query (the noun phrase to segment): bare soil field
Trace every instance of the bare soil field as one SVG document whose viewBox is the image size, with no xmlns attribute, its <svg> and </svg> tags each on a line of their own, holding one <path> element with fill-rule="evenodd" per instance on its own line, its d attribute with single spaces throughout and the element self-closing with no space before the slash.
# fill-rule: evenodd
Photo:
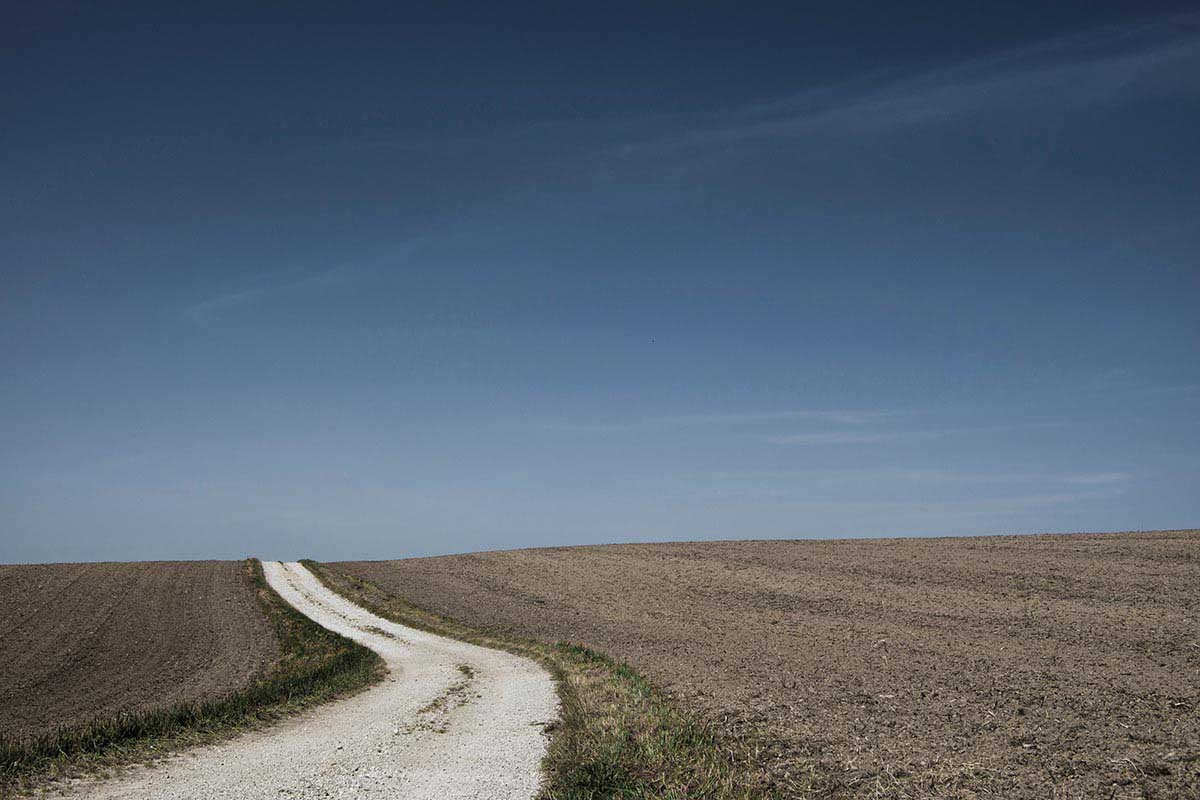
<svg viewBox="0 0 1200 800">
<path fill-rule="evenodd" d="M 0 565 L 0 731 L 6 739 L 36 735 L 120 711 L 143 711 L 182 701 L 208 699 L 241 688 L 278 659 L 279 649 L 276 634 L 258 602 L 244 562 L 213 561 L 27 565 Z"/>
<path fill-rule="evenodd" d="M 1200 798 L 1200 531 L 1153 533 L 888 540 L 719 542 L 539 549 L 384 562 L 347 562 L 331 566 L 416 604 L 484 630 L 581 644 L 628 662 L 687 707 L 701 710 L 735 732 L 766 738 L 776 769 L 811 775 L 811 786 L 830 797 Z"/>
</svg>

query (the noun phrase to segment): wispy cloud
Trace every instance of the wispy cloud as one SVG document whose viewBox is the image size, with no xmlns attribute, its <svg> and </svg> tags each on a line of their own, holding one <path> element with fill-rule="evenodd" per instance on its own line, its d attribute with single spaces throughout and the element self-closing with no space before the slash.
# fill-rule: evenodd
<svg viewBox="0 0 1200 800">
<path fill-rule="evenodd" d="M 181 312 L 182 317 L 192 322 L 199 323 L 218 320 L 230 312 L 258 305 L 274 297 L 283 297 L 345 285 L 373 276 L 387 266 L 411 256 L 421 244 L 421 240 L 412 240 L 392 249 L 385 257 L 375 257 L 368 265 L 350 266 L 344 265 L 307 274 L 299 278 L 267 283 L 214 296 L 185 307 Z"/>
<path fill-rule="evenodd" d="M 1117 484 L 1126 482 L 1132 479 L 1132 476 L 1126 473 L 1114 472 L 1109 473 L 1085 474 L 1066 476 L 1061 479 L 1066 483 L 1087 486 Z"/>
<path fill-rule="evenodd" d="M 857 426 L 883 422 L 898 416 L 900 412 L 869 409 L 809 409 L 799 410 L 724 412 L 682 414 L 598 422 L 557 422 L 544 425 L 547 429 L 586 433 L 611 433 L 668 428 L 729 428 L 781 422 L 817 422 Z"/>
<path fill-rule="evenodd" d="M 857 425 L 880 422 L 896 416 L 898 412 L 880 410 L 858 409 L 821 409 L 817 410 L 797 410 L 694 414 L 665 417 L 660 420 L 666 424 L 682 426 L 733 425 L 740 424 L 794 420 L 798 421 L 809 420 Z"/>
<path fill-rule="evenodd" d="M 312 274 L 299 279 L 237 291 L 215 296 L 189 306 L 182 310 L 182 316 L 192 322 L 207 322 L 216 320 L 235 310 L 257 305 L 270 297 L 308 290 L 331 287 L 348 281 L 352 274 L 344 268 L 340 268 Z"/>
<path fill-rule="evenodd" d="M 975 498 L 948 500 L 845 501 L 793 501 L 784 503 L 787 507 L 810 512 L 843 513 L 868 513 L 877 512 L 898 513 L 919 517 L 942 518 L 955 515 L 974 516 L 1012 514 L 1057 506 L 1082 503 L 1111 497 L 1117 492 L 1110 490 L 1097 491 L 1060 492 L 1014 495 L 989 498 Z"/>
<path fill-rule="evenodd" d="M 1154 18 L 1140 26 L 1095 29 L 892 82 L 866 80 L 811 90 L 786 99 L 725 112 L 724 119 L 652 140 L 613 147 L 610 154 L 626 157 L 730 146 L 746 142 L 824 134 L 870 133 L 907 128 L 956 119 L 976 112 L 1044 107 L 1058 112 L 1065 108 L 1121 103 L 1148 96 L 1192 94 L 1200 93 L 1200 13 Z"/>
<path fill-rule="evenodd" d="M 786 445 L 871 444 L 892 441 L 904 435 L 896 433 L 864 433 L 842 432 L 817 432 L 771 437 L 767 440 L 774 444 Z"/>
<path fill-rule="evenodd" d="M 198 322 L 214 319 L 231 310 L 257 303 L 267 292 L 263 289 L 252 289 L 219 295 L 189 306 L 183 310 L 182 315 L 191 321 Z"/>
<path fill-rule="evenodd" d="M 803 446 L 808 445 L 875 444 L 879 443 L 934 439 L 946 437 L 984 434 L 1000 432 L 1067 427 L 1071 423 L 1061 422 L 1035 422 L 1006 425 L 983 425 L 979 426 L 862 433 L 850 431 L 836 431 L 806 432 L 768 437 L 767 442 L 778 445 L 792 445 Z"/>
<path fill-rule="evenodd" d="M 989 485 L 996 486 L 1026 483 L 1044 486 L 1106 486 L 1128 483 L 1136 478 L 1132 473 L 1115 471 L 1094 473 L 1027 471 L 998 471 L 994 472 L 966 469 L 891 467 L 868 467 L 844 469 L 750 470 L 734 472 L 721 472 L 702 477 L 724 486 L 750 484 L 757 486 L 851 484 L 855 485 L 889 483 L 936 485 Z"/>
<path fill-rule="evenodd" d="M 1023 483 L 1034 483 L 1046 486 L 1058 484 L 1076 486 L 1110 486 L 1130 482 L 1134 476 L 1124 472 L 1084 473 L 1012 472 L 994 473 L 948 470 L 899 469 L 884 473 L 896 479 L 929 484 L 952 484 L 993 485 Z"/>
</svg>

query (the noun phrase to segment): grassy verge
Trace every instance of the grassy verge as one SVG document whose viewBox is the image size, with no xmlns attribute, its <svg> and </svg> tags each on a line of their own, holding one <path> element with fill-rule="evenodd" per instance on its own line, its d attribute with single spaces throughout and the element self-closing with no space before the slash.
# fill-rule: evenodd
<svg viewBox="0 0 1200 800">
<path fill-rule="evenodd" d="M 143 712 L 128 712 L 96 718 L 88 722 L 39 736 L 16 739 L 0 738 L 0 798 L 27 791 L 57 778 L 103 770 L 128 763 L 150 760 L 187 746 L 213 742 L 248 728 L 258 727 L 293 712 L 360 689 L 380 679 L 385 672 L 380 658 L 372 651 L 318 625 L 294 609 L 268 586 L 258 560 L 246 561 L 246 578 L 254 587 L 258 602 L 275 629 L 281 655 L 275 665 L 246 687 L 218 698 L 180 703 Z"/>
<path fill-rule="evenodd" d="M 599 800 L 606 797 L 626 800 L 765 800 L 805 796 L 813 785 L 802 775 L 794 781 L 769 768 L 769 746 L 751 736 L 734 736 L 698 715 L 676 707 L 633 669 L 592 650 L 563 643 L 553 644 L 491 632 L 480 631 L 412 605 L 366 581 L 312 561 L 303 562 L 329 588 L 378 615 L 401 624 L 532 658 L 546 666 L 557 681 L 562 714 L 546 759 L 547 778 L 541 800 Z"/>
</svg>

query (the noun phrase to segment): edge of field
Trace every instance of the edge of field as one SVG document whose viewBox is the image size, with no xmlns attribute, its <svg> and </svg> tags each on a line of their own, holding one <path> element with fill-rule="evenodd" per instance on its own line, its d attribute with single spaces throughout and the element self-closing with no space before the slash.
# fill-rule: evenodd
<svg viewBox="0 0 1200 800">
<path fill-rule="evenodd" d="M 418 607 L 361 578 L 344 573 L 329 565 L 305 559 L 302 563 L 328 588 L 382 618 L 410 627 L 531 658 L 546 667 L 555 680 L 561 704 L 561 719 L 551 728 L 552 738 L 544 765 L 546 776 L 539 800 L 596 800 L 600 798 L 654 799 L 771 800 L 801 796 L 814 789 L 814 775 L 791 776 L 771 768 L 772 743 L 750 734 L 733 735 L 696 713 L 677 707 L 659 690 L 629 666 L 593 650 L 563 642 L 554 643 L 478 629 Z"/>
<path fill-rule="evenodd" d="M 150 762 L 184 748 L 218 741 L 330 700 L 353 694 L 380 680 L 386 672 L 381 658 L 370 649 L 318 625 L 282 599 L 266 582 L 260 561 L 248 558 L 245 563 L 246 578 L 277 637 L 280 651 L 279 660 L 245 687 L 212 699 L 181 702 L 141 712 L 121 712 L 33 737 L 0 739 L 0 798 L 33 790 L 57 780 L 110 771 L 129 764 Z"/>
</svg>

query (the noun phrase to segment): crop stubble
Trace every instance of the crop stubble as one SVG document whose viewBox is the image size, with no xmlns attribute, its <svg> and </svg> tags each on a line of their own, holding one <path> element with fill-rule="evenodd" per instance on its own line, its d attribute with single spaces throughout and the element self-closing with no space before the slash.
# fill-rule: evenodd
<svg viewBox="0 0 1200 800">
<path fill-rule="evenodd" d="M 478 628 L 580 644 L 628 662 L 683 703 L 733 728 L 771 739 L 785 769 L 810 773 L 813 787 L 836 797 L 1196 797 L 1200 790 L 1200 537 L 1195 530 L 1157 533 L 931 539 L 686 543 L 541 549 L 383 562 L 347 562 L 330 566 L 369 581 L 415 604 Z"/>
</svg>

